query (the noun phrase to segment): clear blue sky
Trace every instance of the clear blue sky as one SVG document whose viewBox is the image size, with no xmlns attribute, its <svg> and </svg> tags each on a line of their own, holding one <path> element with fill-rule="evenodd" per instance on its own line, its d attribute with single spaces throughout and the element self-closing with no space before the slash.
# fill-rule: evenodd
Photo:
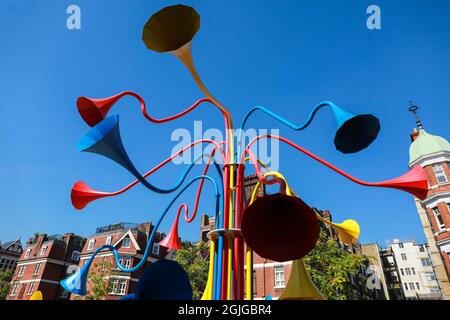
<svg viewBox="0 0 450 320">
<path fill-rule="evenodd" d="M 450 100 L 450 2 L 445 0 L 425 1 L 329 1 L 267 0 L 217 1 L 185 1 L 181 3 L 195 6 L 202 17 L 202 26 L 194 42 L 194 55 L 198 69 L 211 90 L 233 113 L 235 122 L 239 123 L 247 109 L 255 105 L 263 105 L 297 122 L 303 121 L 312 106 L 323 100 L 331 100 L 353 112 L 372 113 L 380 117 L 382 128 L 379 137 L 368 149 L 353 155 L 340 154 L 333 148 L 334 121 L 330 113 L 322 111 L 307 131 L 293 132 L 261 114 L 254 115 L 249 125 L 253 127 L 280 128 L 282 134 L 360 178 L 371 181 L 384 180 L 403 174 L 407 169 L 410 132 L 415 122 L 407 110 L 408 99 L 412 97 L 421 108 L 420 115 L 427 131 L 449 138 Z M 126 90 L 135 90 L 146 98 L 151 115 L 162 117 L 176 113 L 202 96 L 181 64 L 174 57 L 149 52 L 141 41 L 141 30 L 150 15 L 175 1 L 47 0 L 35 1 L 2 0 L 0 6 L 0 120 L 0 174 L 2 186 L 0 196 L 0 241 L 6 241 L 21 236 L 24 241 L 35 232 L 56 233 L 74 232 L 86 236 L 93 233 L 96 227 L 120 221 L 139 222 L 155 220 L 170 198 L 152 194 L 140 186 L 121 196 L 94 202 L 81 212 L 71 208 L 70 190 L 73 183 L 80 179 L 99 190 L 112 191 L 130 182 L 132 177 L 116 164 L 96 155 L 76 152 L 76 143 L 88 129 L 77 113 L 75 102 L 78 96 L 104 97 Z M 301 197 L 312 206 L 330 210 L 336 222 L 351 217 L 359 221 L 362 229 L 361 241 L 385 244 L 385 240 L 397 238 L 424 241 L 423 231 L 411 196 L 395 190 L 363 188 L 352 183 L 283 145 L 281 170 Z M 183 119 L 168 124 L 154 125 L 144 120 L 134 99 L 126 98 L 111 111 L 121 114 L 122 137 L 129 153 L 139 170 L 145 171 L 166 157 L 174 146 L 169 134 L 176 128 L 193 128 L 193 121 L 203 119 L 203 127 L 220 128 L 223 122 L 218 113 L 203 107 Z M 369 31 L 366 27 L 366 7 L 377 3 L 382 9 L 382 30 Z M 66 7 L 71 4 L 80 5 L 82 13 L 82 29 L 71 31 L 66 28 Z M 152 177 L 151 181 L 167 186 L 176 180 L 183 167 L 171 166 Z M 181 237 L 192 240 L 198 239 L 199 218 L 192 225 L 181 224 Z M 200 210 L 211 214 L 213 200 L 210 187 L 206 187 Z M 173 209 L 161 230 L 167 231 L 175 214 Z M 194 198 L 191 191 L 184 199 Z"/>
</svg>

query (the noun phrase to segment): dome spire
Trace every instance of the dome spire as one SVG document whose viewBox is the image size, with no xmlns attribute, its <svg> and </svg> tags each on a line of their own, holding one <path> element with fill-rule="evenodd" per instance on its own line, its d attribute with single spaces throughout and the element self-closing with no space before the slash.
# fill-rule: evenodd
<svg viewBox="0 0 450 320">
<path fill-rule="evenodd" d="M 419 108 L 418 106 L 414 104 L 412 100 L 410 98 L 409 102 L 409 106 L 408 110 L 414 115 L 416 121 L 417 127 L 420 130 L 424 129 L 423 128 L 423 126 L 417 113 L 417 111 Z"/>
</svg>

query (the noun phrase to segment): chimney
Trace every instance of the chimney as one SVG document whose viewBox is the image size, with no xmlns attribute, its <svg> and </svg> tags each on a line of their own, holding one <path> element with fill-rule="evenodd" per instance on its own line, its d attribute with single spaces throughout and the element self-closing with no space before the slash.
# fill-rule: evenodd
<svg viewBox="0 0 450 320">
<path fill-rule="evenodd" d="M 47 236 L 47 234 L 39 234 L 38 238 L 37 238 L 35 247 L 34 256 L 37 256 L 42 246 L 42 244 Z"/>
<path fill-rule="evenodd" d="M 74 233 L 67 233 L 63 235 L 63 239 L 66 244 L 68 245 L 71 238 L 72 237 L 74 236 Z"/>
<path fill-rule="evenodd" d="M 201 217 L 201 224 L 199 224 L 203 227 L 204 226 L 208 226 L 209 224 L 209 218 L 207 214 L 202 214 Z"/>
<path fill-rule="evenodd" d="M 143 223 L 138 226 L 138 230 L 145 233 L 147 237 L 148 238 L 152 230 L 152 226 L 151 222 L 147 222 Z"/>
</svg>

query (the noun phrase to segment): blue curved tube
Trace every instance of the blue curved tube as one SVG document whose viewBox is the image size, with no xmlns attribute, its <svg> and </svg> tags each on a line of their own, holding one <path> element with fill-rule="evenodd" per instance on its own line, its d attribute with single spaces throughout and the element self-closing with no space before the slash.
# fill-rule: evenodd
<svg viewBox="0 0 450 320">
<path fill-rule="evenodd" d="M 203 154 L 200 156 L 196 158 L 185 170 L 178 180 L 175 185 L 169 188 L 161 188 L 157 187 L 152 184 L 149 183 L 145 178 L 141 177 L 143 179 L 139 179 L 142 183 L 143 181 L 147 182 L 142 184 L 152 191 L 162 194 L 166 194 L 174 192 L 176 190 L 182 185 L 190 171 L 191 171 L 197 161 L 205 156 L 213 159 L 215 167 L 218 172 L 221 179 L 223 182 L 222 172 L 219 165 L 218 165 L 216 160 L 211 157 L 210 155 Z"/>
<path fill-rule="evenodd" d="M 209 176 L 198 176 L 189 181 L 174 197 L 169 204 L 162 213 L 153 230 L 148 241 L 147 245 L 142 258 L 140 262 L 135 266 L 131 268 L 126 268 L 121 265 L 119 255 L 117 249 L 110 245 L 104 245 L 95 250 L 89 260 L 86 264 L 87 265 L 92 261 L 99 252 L 105 249 L 108 249 L 113 252 L 117 266 L 121 271 L 130 273 L 135 271 L 139 269 L 147 260 L 147 259 L 151 245 L 153 242 L 155 234 L 166 214 L 175 202 L 188 187 L 192 185 L 195 181 L 203 179 L 210 181 L 213 185 L 215 189 L 216 195 L 216 204 L 215 215 L 216 219 L 218 218 L 220 201 L 220 193 L 217 184 L 214 179 Z"/>
<path fill-rule="evenodd" d="M 294 130 L 300 131 L 304 129 L 309 126 L 316 114 L 320 109 L 327 106 L 333 109 L 338 108 L 333 102 L 329 101 L 323 101 L 315 106 L 311 111 L 308 117 L 304 123 L 300 125 L 297 125 L 284 118 L 270 110 L 262 106 L 256 106 L 251 109 L 245 116 L 241 124 L 240 129 L 238 140 L 238 151 L 239 149 L 238 157 L 242 152 L 242 135 L 245 126 L 249 118 L 254 112 L 258 110 L 263 112 Z M 237 158 L 236 161 L 240 161 Z"/>
</svg>

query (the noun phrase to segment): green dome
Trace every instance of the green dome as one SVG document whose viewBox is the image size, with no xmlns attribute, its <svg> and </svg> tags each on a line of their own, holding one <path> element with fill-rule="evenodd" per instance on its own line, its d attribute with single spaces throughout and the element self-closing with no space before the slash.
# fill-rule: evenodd
<svg viewBox="0 0 450 320">
<path fill-rule="evenodd" d="M 425 130 L 421 129 L 418 136 L 415 141 L 411 144 L 409 152 L 410 154 L 410 164 L 418 159 L 423 156 L 428 155 L 439 152 L 444 152 L 442 151 L 450 152 L 450 143 L 442 137 L 429 134 Z"/>
</svg>

